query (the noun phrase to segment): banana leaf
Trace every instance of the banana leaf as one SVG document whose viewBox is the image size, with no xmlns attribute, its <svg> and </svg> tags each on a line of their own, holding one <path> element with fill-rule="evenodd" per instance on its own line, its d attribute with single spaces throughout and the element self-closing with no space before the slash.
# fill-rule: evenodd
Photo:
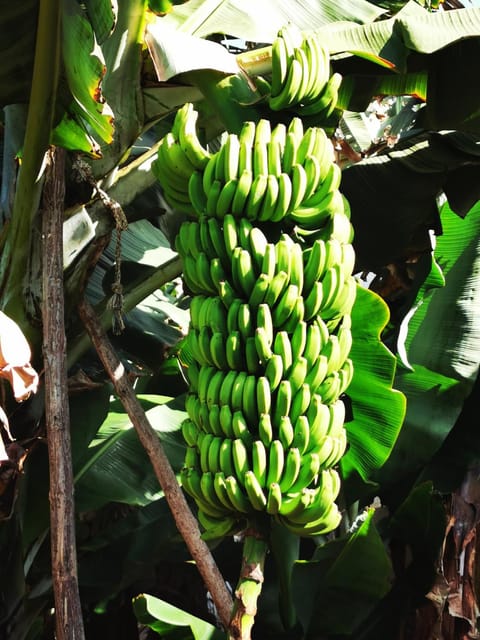
<svg viewBox="0 0 480 640">
<path fill-rule="evenodd" d="M 160 599 L 148 594 L 142 594 L 133 599 L 133 607 L 139 623 L 148 626 L 164 638 L 175 638 L 175 640 L 221 640 L 225 638 L 225 634 L 217 629 L 213 625 L 174 606 Z"/>
<path fill-rule="evenodd" d="M 445 287 L 430 289 L 423 297 L 421 293 L 414 304 L 415 313 L 404 320 L 404 331 L 401 335 L 411 370 L 398 367 L 394 385 L 409 397 L 404 427 L 389 460 L 381 472 L 381 478 L 387 482 L 420 471 L 440 449 L 460 416 L 465 402 L 471 393 L 478 374 L 479 354 L 478 285 L 478 272 L 477 256 L 480 217 L 480 206 L 475 206 L 464 219 L 459 218 L 446 203 L 441 210 L 443 234 L 438 237 L 434 253 L 436 261 L 442 268 L 445 281 Z M 468 462 L 468 450 L 460 457 L 466 466 Z"/>
<path fill-rule="evenodd" d="M 110 502 L 121 502 L 132 505 L 144 506 L 161 497 L 162 492 L 152 468 L 127 415 L 117 401 L 113 401 L 107 417 L 89 446 L 88 453 L 81 467 L 75 470 L 76 502 L 78 510 L 95 509 Z M 158 433 L 174 470 L 179 471 L 183 463 L 185 445 L 180 432 L 180 426 L 185 417 L 185 413 L 179 402 L 167 397 L 147 396 L 144 400 L 154 406 L 146 411 L 147 418 Z"/>
<path fill-rule="evenodd" d="M 478 134 L 445 131 L 441 132 L 420 133 L 414 138 L 402 141 L 394 148 L 350 166 L 343 171 L 341 189 L 350 204 L 355 235 L 354 244 L 357 256 L 357 268 L 375 271 L 385 265 L 431 251 L 430 229 L 440 233 L 441 227 L 436 198 L 444 189 L 448 198 L 455 203 L 456 212 L 463 216 L 480 194 L 478 183 L 471 181 L 468 189 L 465 189 L 464 171 L 471 178 L 473 169 L 478 170 L 479 160 Z"/>
<path fill-rule="evenodd" d="M 356 530 L 347 536 L 317 548 L 313 560 L 296 562 L 293 572 L 293 591 L 298 615 L 306 637 L 316 638 L 331 634 L 350 634 L 357 628 L 389 590 L 392 573 L 391 563 L 374 521 L 375 509 L 369 508 L 359 519 Z"/>
<path fill-rule="evenodd" d="M 405 413 L 405 396 L 392 387 L 396 363 L 395 358 L 380 340 L 380 334 L 386 324 L 389 313 L 386 305 L 378 296 L 358 285 L 357 298 L 352 313 L 352 333 L 353 343 L 350 356 L 354 365 L 354 376 L 347 391 L 352 403 L 353 420 L 346 423 L 349 447 L 341 462 L 342 475 L 347 481 L 347 493 L 349 477 L 356 473 L 365 481 L 371 480 L 377 471 L 387 460 L 398 437 Z"/>
<path fill-rule="evenodd" d="M 303 0 L 298 0 L 293 3 L 286 0 L 263 0 L 259 2 L 247 2 L 240 5 L 230 0 L 211 0 L 207 3 L 200 0 L 190 0 L 186 5 L 177 7 L 163 19 L 167 24 L 198 37 L 204 37 L 214 34 L 228 34 L 247 41 L 261 43 L 271 43 L 280 27 L 291 21 L 303 29 L 309 29 L 333 22 L 349 20 L 361 23 L 373 21 L 384 14 L 384 10 L 364 0 L 318 0 L 314 3 Z"/>
</svg>

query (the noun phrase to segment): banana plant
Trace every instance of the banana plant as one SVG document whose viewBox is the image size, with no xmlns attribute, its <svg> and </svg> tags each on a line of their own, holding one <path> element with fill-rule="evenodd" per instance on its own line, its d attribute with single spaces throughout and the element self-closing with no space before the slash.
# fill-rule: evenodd
<svg viewBox="0 0 480 640">
<path fill-rule="evenodd" d="M 416 489 L 415 471 L 422 482 L 438 477 L 442 455 L 448 455 L 448 440 L 476 377 L 478 354 L 471 346 L 475 335 L 475 315 L 459 293 L 458 285 L 477 288 L 469 238 L 476 237 L 475 210 L 469 211 L 476 197 L 471 168 L 476 166 L 476 97 L 468 87 L 478 39 L 478 10 L 432 13 L 409 1 L 390 13 L 368 2 L 320 2 L 313 21 L 306 3 L 257 3 L 255 14 L 247 15 L 228 2 L 204 3 L 193 0 L 182 5 L 169 6 L 143 2 L 120 2 L 117 14 L 111 3 L 33 2 L 10 8 L 2 19 L 13 23 L 18 56 L 5 56 L 0 66 L 4 120 L 3 216 L 10 219 L 3 238 L 1 303 L 24 329 L 40 362 L 39 332 L 29 318 L 38 316 L 38 259 L 35 248 L 38 201 L 42 185 L 41 162 L 49 142 L 67 148 L 72 165 L 69 207 L 64 218 L 71 240 L 66 278 L 67 308 L 73 310 L 90 271 L 96 266 L 87 290 L 107 326 L 113 315 L 107 304 L 119 245 L 123 255 L 125 331 L 116 341 L 138 380 L 150 393 L 158 393 L 158 383 L 174 386 L 180 399 L 186 388 L 181 372 L 167 377 L 159 365 L 187 325 L 178 306 L 190 302 L 167 284 L 181 274 L 167 246 L 183 216 L 171 207 L 151 168 L 157 158 L 158 142 L 172 126 L 176 110 L 191 100 L 199 107 L 203 137 L 214 146 L 221 131 L 238 132 L 245 121 L 280 117 L 269 108 L 272 44 L 287 15 L 298 27 L 317 30 L 330 51 L 333 69 L 344 76 L 333 132 L 343 110 L 363 112 L 374 94 L 414 94 L 426 103 L 415 124 L 417 136 L 403 139 L 400 146 L 344 169 L 341 187 L 351 204 L 360 269 L 396 275 L 401 267 L 408 273 L 399 294 L 382 288 L 381 277 L 375 283 L 391 308 L 390 325 L 386 305 L 366 293 L 355 307 L 357 375 L 351 385 L 355 420 L 348 424 L 351 446 L 341 465 L 345 483 L 343 534 L 300 554 L 296 536 L 278 543 L 289 560 L 273 567 L 266 559 L 265 576 L 277 573 L 279 582 L 263 586 L 253 630 L 262 638 L 341 634 L 366 638 L 384 623 L 411 583 L 398 581 L 388 590 L 393 571 L 386 552 L 388 537 L 414 546 L 415 532 L 405 535 L 406 523 L 425 506 L 437 515 L 430 530 L 414 529 L 433 541 L 426 564 L 417 545 L 413 568 L 425 578 L 415 595 L 426 593 L 444 528 L 436 494 L 425 484 Z M 146 523 L 170 522 L 163 500 L 153 489 L 140 498 L 111 480 L 111 463 L 119 464 L 119 479 L 137 466 L 143 475 L 147 463 L 125 444 L 124 457 L 113 446 L 123 426 L 117 421 L 102 380 L 95 381 L 95 365 L 75 316 L 71 312 L 69 362 L 86 399 L 103 388 L 102 400 L 86 419 L 72 397 L 72 423 L 81 442 L 73 441 L 78 473 L 80 530 L 85 533 L 89 510 L 97 523 L 103 503 L 125 502 L 136 509 L 132 517 L 120 516 L 126 543 L 131 545 L 133 562 L 113 580 L 116 532 L 80 537 L 80 582 L 89 616 L 119 587 L 130 589 L 138 584 L 134 531 L 141 531 L 144 555 L 153 536 Z M 2 553 L 9 558 L 9 572 L 19 577 L 16 590 L 2 597 L 9 605 L 2 624 L 18 638 L 27 637 L 29 626 L 49 604 L 48 585 L 42 584 L 46 529 L 45 459 L 37 446 L 27 457 L 26 476 L 14 522 L 2 523 Z M 362 576 L 361 558 L 370 554 L 378 571 L 378 581 L 352 598 L 348 589 L 350 566 Z M 44 409 L 39 398 L 20 411 L 13 433 L 28 443 Z M 457 311 L 443 340 L 456 346 L 445 354 L 430 329 L 453 303 Z M 255 50 L 234 55 L 209 37 L 223 32 L 257 45 Z M 142 611 L 145 598 L 134 605 L 141 621 L 166 633 L 166 626 L 151 617 L 173 614 L 164 607 Z M 303 598 L 299 584 L 319 585 L 322 602 L 333 614 L 318 620 L 314 613 L 319 601 Z M 90 489 L 82 495 L 81 488 L 98 461 L 105 460 L 103 474 L 107 482 L 102 497 L 90 492 L 99 482 L 90 474 Z M 131 265 L 147 254 L 151 236 L 166 249 L 151 266 Z M 122 206 L 131 227 L 121 232 L 104 195 Z M 340 628 L 334 606 L 340 592 L 354 613 Z M 218 561 L 228 567 L 229 556 L 239 555 L 231 538 L 216 548 Z M 95 565 L 100 555 L 110 561 L 108 587 L 102 589 Z M 366 509 L 378 494 L 395 518 Z M 36 589 L 26 603 L 28 615 L 17 615 L 25 584 Z M 391 393 L 392 383 L 407 399 L 406 427 L 398 435 L 403 418 L 402 395 Z M 18 525 L 25 531 L 22 547 L 10 556 Z M 178 333 L 166 332 L 158 313 L 177 322 Z M 439 191 L 447 193 L 452 210 L 435 206 Z M 112 241 L 96 265 L 115 225 L 122 244 Z M 264 560 L 253 544 L 250 558 L 261 570 Z M 429 229 L 445 232 L 434 249 Z M 382 336 L 401 363 L 395 374 L 395 358 L 382 346 Z M 405 194 L 405 184 L 416 187 L 402 202 L 395 194 Z M 33 53 L 33 33 L 44 56 Z M 282 610 L 267 605 L 280 595 Z M 110 462 L 101 454 L 112 445 Z M 159 555 L 167 558 L 170 540 Z M 174 546 L 182 564 L 185 552 Z M 16 185 L 16 157 L 21 168 Z M 251 603 L 259 598 L 255 583 Z M 370 391 L 376 401 L 364 401 Z M 159 224 L 167 235 L 156 234 Z M 61 40 L 58 15 L 63 25 Z"/>
</svg>

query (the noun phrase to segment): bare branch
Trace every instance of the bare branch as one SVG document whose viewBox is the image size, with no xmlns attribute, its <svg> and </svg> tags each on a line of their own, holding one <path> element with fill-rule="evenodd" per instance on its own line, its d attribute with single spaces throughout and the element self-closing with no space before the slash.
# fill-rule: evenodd
<svg viewBox="0 0 480 640">
<path fill-rule="evenodd" d="M 80 317 L 88 332 L 95 348 L 133 425 L 142 444 L 149 457 L 158 480 L 163 490 L 179 531 L 183 538 L 211 595 L 219 617 L 224 627 L 228 629 L 232 608 L 232 599 L 226 587 L 225 582 L 206 543 L 201 539 L 198 524 L 188 505 L 158 436 L 148 420 L 143 409 L 136 398 L 135 393 L 128 379 L 124 368 L 116 354 L 91 305 L 85 299 L 78 307 Z"/>
</svg>

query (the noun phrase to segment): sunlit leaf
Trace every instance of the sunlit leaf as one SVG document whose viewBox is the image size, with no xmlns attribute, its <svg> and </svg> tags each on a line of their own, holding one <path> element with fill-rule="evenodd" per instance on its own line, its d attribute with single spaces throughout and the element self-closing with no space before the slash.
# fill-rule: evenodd
<svg viewBox="0 0 480 640">
<path fill-rule="evenodd" d="M 72 0 L 65 3 L 63 22 L 63 50 L 65 69 L 65 73 L 74 101 L 69 107 L 69 111 L 76 117 L 85 122 L 100 139 L 106 142 L 111 141 L 113 133 L 112 113 L 102 97 L 100 86 L 105 70 L 103 55 L 95 40 L 94 33 L 86 15 L 82 12 L 77 3 Z"/>
<path fill-rule="evenodd" d="M 103 43 L 111 33 L 114 28 L 116 20 L 118 8 L 117 7 L 117 0 L 85 0 L 85 6 L 95 34 L 96 39 L 99 44 Z"/>
<path fill-rule="evenodd" d="M 405 410 L 405 396 L 392 388 L 396 364 L 395 358 L 380 340 L 380 334 L 388 320 L 389 314 L 386 304 L 377 296 L 370 291 L 361 287 L 357 287 L 357 299 L 352 312 L 352 330 L 353 342 L 351 357 L 354 364 L 354 377 L 347 391 L 352 401 L 354 419 L 346 424 L 349 444 L 349 448 L 341 462 L 343 475 L 347 477 L 355 470 L 365 480 L 369 479 L 387 460 L 397 439 L 403 421 Z"/>
<path fill-rule="evenodd" d="M 153 60 L 159 81 L 165 81 L 174 76 L 187 71 L 209 68 L 226 73 L 235 74 L 239 71 L 235 56 L 231 54 L 220 44 L 179 32 L 165 24 L 162 18 L 156 22 L 148 24 L 146 35 L 146 42 Z"/>
<path fill-rule="evenodd" d="M 477 375 L 480 358 L 480 320 L 477 312 L 480 301 L 480 263 L 478 259 L 480 224 L 480 205 L 475 206 L 464 220 L 452 212 L 446 203 L 441 210 L 442 234 L 437 237 L 434 253 L 435 260 L 441 266 L 446 286 L 431 290 L 431 295 L 423 299 L 421 291 L 416 302 L 420 306 L 409 324 L 407 347 L 409 360 L 414 367 L 418 364 L 447 377 L 467 382 L 469 388 Z"/>
<path fill-rule="evenodd" d="M 175 638 L 175 640 L 221 640 L 225 638 L 225 634 L 209 623 L 151 595 L 143 594 L 134 598 L 133 603 L 134 612 L 139 622 L 149 627 L 165 638 Z"/>
<path fill-rule="evenodd" d="M 293 3 L 288 0 L 278 0 L 246 1 L 240 6 L 232 0 L 211 0 L 207 2 L 200 0 L 191 0 L 183 6 L 176 7 L 164 20 L 185 32 L 202 37 L 217 33 L 225 33 L 252 42 L 266 43 L 272 42 L 279 28 L 291 21 L 303 29 L 310 29 L 336 21 L 347 20 L 363 23 L 373 21 L 383 14 L 384 10 L 364 0 L 320 0 L 313 5 L 306 0 Z"/>
</svg>

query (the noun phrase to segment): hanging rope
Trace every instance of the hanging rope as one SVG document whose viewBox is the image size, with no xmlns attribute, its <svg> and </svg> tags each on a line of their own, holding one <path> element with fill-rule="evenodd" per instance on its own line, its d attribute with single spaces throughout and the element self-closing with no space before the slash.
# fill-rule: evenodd
<svg viewBox="0 0 480 640">
<path fill-rule="evenodd" d="M 86 181 L 93 189 L 97 193 L 105 207 L 111 214 L 115 222 L 116 241 L 115 246 L 115 263 L 114 278 L 111 288 L 113 294 L 107 305 L 112 309 L 112 331 L 114 335 L 120 335 L 125 328 L 123 317 L 123 287 L 121 282 L 122 236 L 122 232 L 126 230 L 128 226 L 128 221 L 124 212 L 120 204 L 114 200 L 102 189 L 97 185 L 93 176 L 90 165 L 86 161 L 79 157 L 77 157 L 74 164 L 74 168 L 77 173 L 79 181 Z"/>
</svg>

